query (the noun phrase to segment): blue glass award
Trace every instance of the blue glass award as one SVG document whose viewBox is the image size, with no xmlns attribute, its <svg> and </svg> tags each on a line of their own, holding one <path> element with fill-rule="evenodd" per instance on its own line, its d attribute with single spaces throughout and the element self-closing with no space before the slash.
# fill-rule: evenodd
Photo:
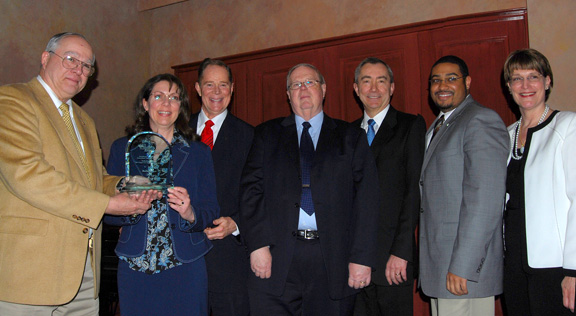
<svg viewBox="0 0 576 316">
<path fill-rule="evenodd" d="M 138 194 L 143 191 L 148 190 L 158 190 L 166 193 L 167 188 L 173 187 L 172 152 L 171 144 L 161 135 L 155 132 L 149 131 L 143 131 L 132 136 L 127 143 L 125 153 L 125 175 L 127 180 L 124 187 L 121 191 L 131 194 Z"/>
</svg>

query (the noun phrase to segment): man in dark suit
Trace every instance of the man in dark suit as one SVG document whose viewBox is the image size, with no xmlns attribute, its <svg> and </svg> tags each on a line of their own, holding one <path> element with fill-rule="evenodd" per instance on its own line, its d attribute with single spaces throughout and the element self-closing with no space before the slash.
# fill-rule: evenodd
<svg viewBox="0 0 576 316">
<path fill-rule="evenodd" d="M 240 177 L 252 142 L 253 134 L 253 127 L 229 113 L 227 109 L 234 89 L 232 73 L 229 67 L 223 61 L 206 58 L 200 66 L 198 72 L 198 80 L 195 87 L 202 100 L 202 107 L 200 112 L 191 116 L 190 125 L 196 132 L 202 136 L 202 141 L 212 148 L 212 154 L 216 176 L 217 196 L 221 211 L 221 217 L 213 222 L 214 226 L 205 230 L 206 235 L 212 242 L 214 247 L 206 256 L 208 277 L 209 307 L 213 316 L 241 316 L 249 314 L 248 298 L 246 286 L 246 280 L 249 269 L 247 254 L 240 240 L 238 225 L 238 220 Z"/>
<path fill-rule="evenodd" d="M 376 167 L 363 131 L 357 127 L 343 121 L 332 119 L 323 113 L 322 105 L 326 90 L 324 78 L 314 66 L 300 63 L 289 70 L 287 78 L 287 94 L 294 114 L 284 118 L 279 118 L 263 123 L 256 128 L 253 144 L 242 176 L 241 228 L 250 256 L 251 268 L 253 272 L 248 281 L 251 311 L 252 315 L 352 315 L 356 290 L 370 283 L 371 269 L 375 264 L 377 220 L 379 205 Z"/>
<path fill-rule="evenodd" d="M 354 89 L 363 105 L 364 116 L 353 123 L 366 131 L 376 163 L 379 177 L 381 203 L 378 236 L 378 254 L 375 269 L 372 273 L 372 282 L 358 294 L 355 309 L 355 315 L 377 315 L 411 316 L 413 312 L 413 285 L 415 240 L 414 236 L 418 215 L 420 197 L 418 183 L 424 152 L 424 138 L 426 127 L 424 120 L 420 115 L 416 116 L 398 111 L 389 104 L 395 88 L 393 70 L 383 61 L 377 58 L 369 57 L 362 61 L 356 69 Z"/>
<path fill-rule="evenodd" d="M 428 144 L 423 163 L 420 183 L 422 196 L 419 232 L 420 268 L 419 281 L 424 293 L 431 297 L 432 316 L 453 315 L 494 315 L 494 296 L 503 292 L 503 262 L 502 213 L 504 205 L 507 161 L 510 143 L 506 127 L 497 113 L 477 103 L 469 93 L 471 81 L 466 63 L 456 56 L 444 56 L 433 65 L 430 74 L 430 96 L 441 113 L 428 130 L 426 140 Z"/>
</svg>

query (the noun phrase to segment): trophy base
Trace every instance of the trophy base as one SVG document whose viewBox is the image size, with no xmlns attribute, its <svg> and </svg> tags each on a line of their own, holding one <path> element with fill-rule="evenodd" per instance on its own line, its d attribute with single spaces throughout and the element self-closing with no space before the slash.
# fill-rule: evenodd
<svg viewBox="0 0 576 316">
<path fill-rule="evenodd" d="M 122 187 L 121 192 L 125 192 L 131 195 L 137 195 L 141 193 L 143 191 L 152 190 L 156 190 L 164 192 L 170 187 L 166 185 L 156 184 L 133 184 L 135 185 L 128 184 L 123 189 Z"/>
</svg>

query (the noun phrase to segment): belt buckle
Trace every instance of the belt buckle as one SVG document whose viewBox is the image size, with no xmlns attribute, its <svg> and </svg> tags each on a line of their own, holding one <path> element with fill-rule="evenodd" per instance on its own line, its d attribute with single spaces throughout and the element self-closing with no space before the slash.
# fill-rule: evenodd
<svg viewBox="0 0 576 316">
<path fill-rule="evenodd" d="M 315 239 L 316 237 L 315 235 L 316 231 L 310 229 L 307 229 L 303 230 L 304 234 L 303 238 L 308 240 Z"/>
</svg>

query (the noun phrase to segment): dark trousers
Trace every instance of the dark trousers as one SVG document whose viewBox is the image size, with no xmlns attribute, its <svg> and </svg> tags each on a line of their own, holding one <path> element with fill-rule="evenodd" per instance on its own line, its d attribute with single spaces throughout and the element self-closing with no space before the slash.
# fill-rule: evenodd
<svg viewBox="0 0 576 316">
<path fill-rule="evenodd" d="M 350 296 L 340 300 L 334 300 L 329 297 L 328 275 L 325 268 L 319 240 L 303 240 L 297 239 L 296 244 L 283 295 L 277 296 L 254 290 L 249 290 L 251 316 L 281 316 L 285 315 L 318 316 L 348 316 L 352 315 L 355 296 Z"/>
<path fill-rule="evenodd" d="M 563 297 L 561 287 L 561 283 L 564 277 L 562 268 L 536 269 L 532 269 L 531 273 L 525 273 L 521 260 L 508 260 L 512 258 L 507 257 L 504 273 L 504 303 L 507 316 L 541 316 L 548 315 L 552 316 L 571 315 L 575 315 L 571 311 L 563 306 Z"/>
<path fill-rule="evenodd" d="M 372 283 L 366 287 L 357 295 L 354 312 L 355 316 L 413 316 L 413 282 L 406 282 L 396 286 L 383 286 Z"/>
<path fill-rule="evenodd" d="M 250 315 L 248 298 L 248 294 L 246 292 L 240 293 L 226 293 L 208 292 L 209 304 L 209 311 L 211 312 L 211 316 L 246 316 Z"/>
</svg>

